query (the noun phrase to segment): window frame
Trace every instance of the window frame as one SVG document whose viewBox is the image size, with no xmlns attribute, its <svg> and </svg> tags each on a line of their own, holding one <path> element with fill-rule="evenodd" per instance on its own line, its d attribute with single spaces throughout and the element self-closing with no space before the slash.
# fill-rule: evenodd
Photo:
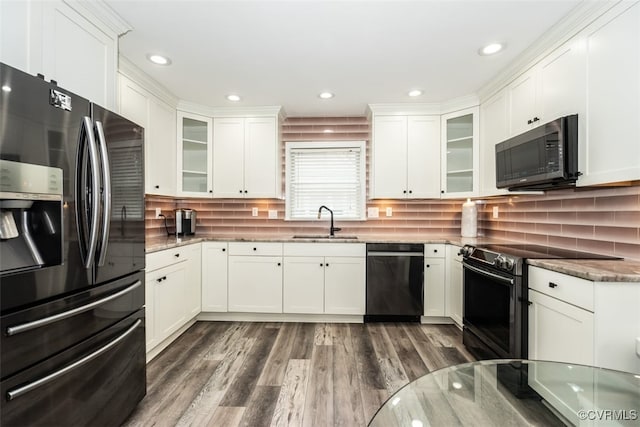
<svg viewBox="0 0 640 427">
<path fill-rule="evenodd" d="M 307 148 L 320 149 L 360 149 L 360 155 L 359 163 L 360 170 L 359 178 L 360 182 L 360 216 L 357 218 L 346 218 L 335 216 L 334 219 L 341 221 L 366 221 L 366 208 L 367 204 L 366 197 L 366 180 L 367 176 L 366 169 L 366 141 L 361 140 L 349 141 L 318 141 L 291 141 L 285 142 L 285 221 L 310 221 L 315 220 L 310 218 L 292 218 L 291 215 L 290 178 L 289 168 L 291 161 L 291 149 L 303 149 Z"/>
</svg>

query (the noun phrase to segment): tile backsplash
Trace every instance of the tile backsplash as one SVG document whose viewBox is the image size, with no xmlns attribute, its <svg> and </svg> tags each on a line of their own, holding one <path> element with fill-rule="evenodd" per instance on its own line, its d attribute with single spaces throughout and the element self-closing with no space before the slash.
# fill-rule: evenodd
<svg viewBox="0 0 640 427">
<path fill-rule="evenodd" d="M 548 191 L 545 195 L 523 195 L 503 196 L 480 201 L 478 223 L 480 235 L 518 241 L 613 255 L 640 260 L 640 184 L 627 187 Z M 156 206 L 161 208 L 168 218 L 169 230 L 173 230 L 173 208 L 190 208 L 198 211 L 197 235 L 223 237 L 307 234 L 327 233 L 328 227 L 328 216 L 316 221 L 284 221 L 284 200 L 272 199 L 257 200 L 233 199 L 175 199 L 148 195 L 146 201 L 146 220 L 147 238 L 165 235 L 163 219 L 154 219 Z M 366 221 L 337 221 L 335 226 L 342 227 L 342 234 L 375 235 L 419 235 L 427 237 L 441 235 L 459 235 L 462 200 L 422 200 L 416 201 L 377 200 L 368 202 L 367 206 L 379 208 L 379 218 L 371 218 Z M 278 219 L 268 219 L 268 210 L 277 210 Z M 251 216 L 253 207 L 258 207 L 258 217 Z M 386 207 L 392 207 L 392 216 L 386 217 Z M 493 207 L 498 207 L 498 218 L 493 218 Z"/>
</svg>

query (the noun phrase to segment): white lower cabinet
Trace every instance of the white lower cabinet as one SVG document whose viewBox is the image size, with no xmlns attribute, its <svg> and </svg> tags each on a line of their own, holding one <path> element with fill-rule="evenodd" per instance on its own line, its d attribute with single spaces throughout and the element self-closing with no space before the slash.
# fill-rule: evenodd
<svg viewBox="0 0 640 427">
<path fill-rule="evenodd" d="M 424 275 L 424 316 L 436 316 L 440 317 L 445 316 L 445 284 L 445 265 L 445 244 L 425 244 Z"/>
<path fill-rule="evenodd" d="M 200 313 L 201 277 L 201 260 L 200 249 L 201 245 L 198 243 L 177 248 L 146 254 L 145 291 L 146 337 L 147 353 L 157 346 L 192 319 Z"/>
<path fill-rule="evenodd" d="M 228 270 L 228 311 L 233 312 L 282 313 L 282 286 L 283 282 L 282 249 L 282 243 L 242 243 L 230 242 L 229 247 Z"/>
<path fill-rule="evenodd" d="M 640 312 L 637 307 L 640 302 L 640 284 L 632 282 L 595 282 L 533 266 L 529 266 L 529 306 L 528 357 L 532 359 L 547 360 L 596 366 L 629 372 L 640 373 L 640 359 L 636 354 L 636 341 L 640 334 Z"/>
<path fill-rule="evenodd" d="M 529 290 L 529 299 L 531 303 L 529 310 L 529 359 L 562 361 L 580 364 L 592 365 L 594 360 L 593 348 L 594 342 L 593 328 L 594 314 L 591 312 L 533 290 Z"/>
<path fill-rule="evenodd" d="M 365 245 L 361 244 L 303 243 L 284 243 L 284 270 L 283 291 L 284 313 L 364 315 L 365 311 L 366 274 Z"/>
<path fill-rule="evenodd" d="M 202 305 L 201 307 L 203 312 L 228 312 L 228 297 L 227 293 L 228 281 L 228 242 L 206 242 L 202 244 Z"/>
<path fill-rule="evenodd" d="M 361 315 L 365 315 L 366 293 L 366 264 L 364 257 L 325 257 L 325 314 L 340 314 Z"/>
</svg>

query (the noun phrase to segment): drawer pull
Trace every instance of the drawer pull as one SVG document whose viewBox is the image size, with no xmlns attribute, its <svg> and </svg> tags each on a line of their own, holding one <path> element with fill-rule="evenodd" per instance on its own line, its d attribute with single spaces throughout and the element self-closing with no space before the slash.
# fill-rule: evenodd
<svg viewBox="0 0 640 427">
<path fill-rule="evenodd" d="M 101 305 L 118 298 L 134 290 L 142 285 L 142 282 L 138 280 L 130 286 L 120 291 L 101 299 L 85 305 L 51 316 L 15 326 L 8 327 L 5 332 L 7 336 L 11 336 L 53 323 L 76 315 L 90 310 Z"/>
<path fill-rule="evenodd" d="M 553 282 L 549 282 L 549 287 L 552 288 L 556 288 L 558 285 L 557 284 Z"/>
</svg>

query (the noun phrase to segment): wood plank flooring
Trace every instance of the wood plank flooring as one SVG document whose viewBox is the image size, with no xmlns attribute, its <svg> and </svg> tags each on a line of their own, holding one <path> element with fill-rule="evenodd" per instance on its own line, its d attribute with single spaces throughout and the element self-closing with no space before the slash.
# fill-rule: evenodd
<svg viewBox="0 0 640 427">
<path fill-rule="evenodd" d="M 147 395 L 125 425 L 130 426 L 346 426 L 350 427 L 365 426 L 380 406 L 390 395 L 409 382 L 429 372 L 443 367 L 474 360 L 462 344 L 462 332 L 453 325 L 423 325 L 416 323 L 374 323 L 364 324 L 213 322 L 197 322 L 147 366 Z"/>
</svg>

